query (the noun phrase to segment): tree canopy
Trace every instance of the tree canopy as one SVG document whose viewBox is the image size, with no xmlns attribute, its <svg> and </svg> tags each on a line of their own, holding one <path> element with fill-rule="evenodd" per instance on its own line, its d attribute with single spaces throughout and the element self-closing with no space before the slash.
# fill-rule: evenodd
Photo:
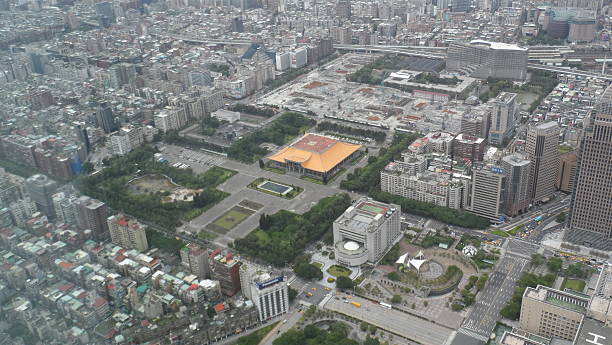
<svg viewBox="0 0 612 345">
<path fill-rule="evenodd" d="M 270 123 L 268 126 L 249 134 L 232 144 L 227 151 L 228 157 L 237 160 L 251 164 L 268 153 L 267 149 L 259 146 L 264 143 L 271 143 L 280 146 L 285 144 L 314 125 L 316 121 L 297 113 L 288 112 L 282 115 Z"/>
<path fill-rule="evenodd" d="M 305 247 L 309 244 L 320 239 L 325 236 L 331 237 L 332 222 L 345 211 L 351 204 L 351 200 L 348 194 L 339 194 L 334 196 L 324 198 L 303 215 L 299 215 L 285 210 L 281 210 L 274 214 L 260 217 L 260 227 L 243 238 L 235 241 L 234 245 L 236 249 L 244 254 L 258 258 L 269 264 L 280 266 L 293 262 L 295 258 L 302 254 Z"/>
</svg>

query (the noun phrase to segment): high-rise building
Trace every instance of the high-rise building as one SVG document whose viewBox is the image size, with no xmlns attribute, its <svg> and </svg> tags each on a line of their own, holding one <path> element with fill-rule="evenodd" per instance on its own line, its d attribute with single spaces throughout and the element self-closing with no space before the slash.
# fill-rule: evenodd
<svg viewBox="0 0 612 345">
<path fill-rule="evenodd" d="M 54 219 L 56 215 L 52 199 L 52 195 L 56 193 L 57 189 L 57 183 L 46 176 L 41 174 L 37 174 L 26 179 L 25 184 L 26 189 L 31 198 L 36 204 L 39 211 L 46 215 L 49 219 Z"/>
<path fill-rule="evenodd" d="M 503 208 L 505 213 L 512 217 L 527 211 L 529 207 L 530 201 L 528 193 L 528 189 L 530 166 L 531 162 L 522 155 L 518 153 L 502 157 L 502 167 L 506 175 L 506 193 Z"/>
<path fill-rule="evenodd" d="M 568 241 L 605 250 L 612 250 L 612 128 L 612 88 L 608 87 L 595 107 L 587 121 L 579 149 L 577 174 L 574 185 L 573 197 L 570 208 L 570 215 L 565 237 Z"/>
<path fill-rule="evenodd" d="M 216 249 L 210 254 L 211 278 L 213 280 L 218 280 L 220 283 L 222 293 L 228 296 L 234 296 L 241 288 L 239 268 L 241 264 L 233 255 L 232 253 L 223 254 L 220 249 Z"/>
<path fill-rule="evenodd" d="M 196 275 L 200 278 L 203 279 L 209 276 L 210 268 L 208 258 L 208 251 L 204 248 L 192 243 L 188 243 L 187 246 L 182 248 L 180 252 L 181 261 L 184 266 L 188 268 L 190 272 Z"/>
<path fill-rule="evenodd" d="M 112 242 L 120 246 L 127 248 L 133 248 L 142 252 L 147 250 L 149 248 L 144 227 L 135 219 L 130 219 L 122 214 L 114 215 L 107 218 L 107 224 L 109 229 Z"/>
<path fill-rule="evenodd" d="M 527 76 L 527 68 L 528 54 L 527 49 L 513 44 L 494 42 L 479 40 L 474 40 L 468 43 L 458 42 L 454 42 L 449 45 L 447 55 L 446 66 L 449 71 L 460 71 L 477 78 L 489 78 L 513 80 L 525 80 Z"/>
<path fill-rule="evenodd" d="M 85 123 L 78 122 L 74 122 L 73 125 L 74 126 L 75 134 L 79 142 L 83 144 L 85 149 L 87 153 L 91 152 L 92 147 L 91 146 L 91 142 L 90 142 Z"/>
<path fill-rule="evenodd" d="M 573 341 L 578 331 L 586 313 L 590 300 L 589 296 L 576 292 L 567 292 L 554 289 L 544 286 L 539 285 L 535 288 L 527 287 L 523 294 L 519 325 L 520 329 L 536 334 L 550 338 L 554 337 L 566 340 Z"/>
<path fill-rule="evenodd" d="M 231 21 L 231 31 L 234 32 L 240 33 L 244 32 L 244 25 L 242 19 L 239 17 L 233 17 Z"/>
<path fill-rule="evenodd" d="M 454 12 L 469 12 L 470 8 L 470 0 L 450 0 L 451 11 Z"/>
<path fill-rule="evenodd" d="M 560 162 L 557 177 L 556 184 L 556 188 L 562 191 L 567 193 L 571 193 L 573 189 L 574 184 L 576 175 L 577 161 L 577 155 L 576 151 L 560 154 Z"/>
<path fill-rule="evenodd" d="M 9 207 L 11 214 L 16 225 L 20 226 L 24 226 L 25 222 L 32 217 L 33 214 L 37 212 L 37 208 L 35 202 L 29 198 L 24 198 L 11 203 Z"/>
<path fill-rule="evenodd" d="M 526 147 L 526 151 L 528 158 L 531 162 L 529 184 L 530 187 L 529 196 L 533 204 L 537 204 L 547 200 L 552 196 L 555 191 L 555 183 L 559 166 L 559 128 L 556 122 L 547 122 L 534 126 L 530 127 L 527 133 Z"/>
<path fill-rule="evenodd" d="M 287 313 L 289 307 L 287 283 L 285 277 L 281 274 L 270 274 L 270 273 L 244 263 L 240 269 L 240 278 L 242 285 L 242 290 L 244 297 L 252 300 L 258 311 L 260 321 L 264 321 L 282 314 Z"/>
<path fill-rule="evenodd" d="M 336 3 L 336 15 L 339 17 L 343 18 L 347 18 L 347 19 L 351 17 L 351 1 L 349 0 L 337 0 Z"/>
<path fill-rule="evenodd" d="M 108 27 L 115 22 L 115 14 L 112 6 L 112 2 L 107 1 L 103 1 L 95 4 L 95 10 L 100 26 L 104 27 Z"/>
<path fill-rule="evenodd" d="M 107 207 L 105 203 L 87 196 L 82 196 L 76 200 L 77 218 L 77 223 L 80 228 L 84 230 L 90 229 L 97 238 L 101 238 L 106 237 L 108 231 L 107 216 Z"/>
<path fill-rule="evenodd" d="M 503 202 L 505 198 L 505 175 L 502 168 L 492 166 L 482 165 L 478 165 L 473 168 L 472 175 L 472 183 L 471 196 L 469 202 L 468 208 L 471 212 L 494 221 L 499 221 L 501 216 L 501 211 L 503 208 Z"/>
<path fill-rule="evenodd" d="M 57 220 L 63 222 L 67 224 L 75 224 L 77 216 L 76 205 L 77 197 L 64 192 L 58 192 L 52 196 L 53 203 L 56 212 Z"/>
<path fill-rule="evenodd" d="M 491 125 L 489 131 L 489 143 L 492 145 L 503 146 L 510 137 L 514 129 L 515 118 L 518 108 L 516 105 L 517 93 L 501 92 L 496 98 L 491 101 Z"/>
<path fill-rule="evenodd" d="M 112 110 L 110 106 L 106 104 L 101 104 L 98 108 L 96 112 L 96 119 L 99 127 L 103 129 L 105 133 L 109 133 L 113 132 L 117 130 L 117 126 L 114 118 Z"/>
<path fill-rule="evenodd" d="M 367 262 L 374 263 L 378 262 L 385 254 L 399 239 L 401 235 L 400 220 L 401 209 L 399 205 L 381 203 L 367 198 L 362 198 L 349 207 L 343 214 L 334 221 L 333 228 L 334 247 L 336 260 L 343 265 L 352 266 L 358 266 Z"/>
</svg>

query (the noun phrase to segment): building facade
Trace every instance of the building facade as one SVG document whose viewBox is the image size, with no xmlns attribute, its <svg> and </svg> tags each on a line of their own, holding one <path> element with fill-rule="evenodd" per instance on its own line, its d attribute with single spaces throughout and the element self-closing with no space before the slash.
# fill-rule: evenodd
<svg viewBox="0 0 612 345">
<path fill-rule="evenodd" d="M 527 66 L 528 56 L 527 49 L 516 45 L 496 42 L 491 42 L 480 40 L 474 40 L 468 43 L 456 42 L 450 44 L 447 55 L 446 66 L 449 71 L 460 71 L 477 78 L 485 79 L 490 77 L 497 79 L 520 80 L 525 80 L 527 76 Z"/>
<path fill-rule="evenodd" d="M 529 128 L 527 134 L 526 151 L 531 162 L 529 184 L 530 187 L 529 196 L 533 204 L 537 204 L 547 200 L 552 196 L 555 191 L 555 183 L 559 166 L 559 128 L 556 122 L 547 122 Z"/>
<path fill-rule="evenodd" d="M 333 228 L 335 255 L 337 261 L 343 265 L 352 266 L 358 266 L 367 262 L 374 263 L 378 262 L 397 241 L 401 237 L 400 220 L 401 209 L 399 205 L 387 204 L 377 202 L 368 198 L 363 198 L 356 202 L 334 221 Z"/>
<path fill-rule="evenodd" d="M 570 208 L 569 227 L 565 235 L 565 240 L 605 250 L 612 250 L 612 177 L 612 121 L 612 88 L 608 87 L 592 113 L 585 128 L 578 155 L 577 173 L 574 186 L 573 197 Z"/>
<path fill-rule="evenodd" d="M 499 221 L 503 207 L 503 202 L 505 198 L 505 176 L 502 168 L 491 166 L 481 165 L 474 167 L 472 173 L 471 192 L 469 210 L 473 213 L 489 219 L 493 221 Z"/>
<path fill-rule="evenodd" d="M 210 267 L 208 259 L 208 251 L 204 248 L 192 243 L 188 243 L 186 247 L 182 248 L 180 252 L 181 261 L 183 265 L 188 268 L 190 272 L 196 275 L 200 278 L 203 279 L 209 276 L 210 272 Z"/>
<path fill-rule="evenodd" d="M 531 162 L 522 155 L 517 153 L 502 158 L 502 167 L 506 175 L 506 191 L 504 203 L 504 213 L 512 217 L 513 217 L 528 210 L 530 201 L 528 192 L 529 186 L 529 175 Z"/>
<path fill-rule="evenodd" d="M 496 98 L 491 101 L 491 124 L 488 135 L 489 143 L 496 146 L 503 146 L 510 137 L 514 130 L 514 126 L 516 115 L 518 108 L 516 105 L 517 93 L 501 92 Z"/>
<path fill-rule="evenodd" d="M 130 219 L 122 214 L 114 215 L 107 218 L 107 222 L 112 242 L 123 247 L 136 249 L 142 252 L 147 250 L 149 248 L 144 227 L 135 219 Z"/>
<path fill-rule="evenodd" d="M 566 340 L 573 341 L 578 331 L 586 313 L 590 298 L 586 295 L 566 292 L 539 285 L 535 288 L 527 287 L 523 295 L 519 324 L 519 327 L 523 330 L 546 337 L 550 338 L 554 337 Z"/>
<path fill-rule="evenodd" d="M 25 184 L 26 189 L 31 199 L 35 202 L 38 209 L 41 212 L 51 219 L 55 219 L 56 215 L 53 203 L 52 196 L 57 192 L 57 183 L 46 176 L 41 174 L 37 174 L 26 179 Z"/>
</svg>

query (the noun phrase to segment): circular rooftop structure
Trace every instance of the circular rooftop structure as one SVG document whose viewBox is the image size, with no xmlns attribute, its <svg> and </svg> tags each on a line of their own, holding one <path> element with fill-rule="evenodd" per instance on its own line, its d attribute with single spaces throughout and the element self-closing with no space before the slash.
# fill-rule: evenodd
<svg viewBox="0 0 612 345">
<path fill-rule="evenodd" d="M 346 241 L 348 242 L 344 243 L 343 248 L 348 251 L 354 251 L 358 249 L 359 249 L 360 245 L 356 242 L 352 241 Z"/>
</svg>

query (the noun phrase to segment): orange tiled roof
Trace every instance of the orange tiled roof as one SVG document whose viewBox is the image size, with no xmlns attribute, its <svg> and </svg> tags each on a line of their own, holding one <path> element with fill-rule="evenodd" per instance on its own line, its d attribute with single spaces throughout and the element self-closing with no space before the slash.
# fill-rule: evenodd
<svg viewBox="0 0 612 345">
<path fill-rule="evenodd" d="M 287 160 L 299 163 L 306 169 L 324 173 L 332 169 L 349 156 L 362 147 L 361 145 L 350 144 L 314 134 L 307 134 L 297 142 L 290 146 L 286 147 L 274 154 L 268 157 L 268 159 L 282 163 L 286 163 Z"/>
</svg>

